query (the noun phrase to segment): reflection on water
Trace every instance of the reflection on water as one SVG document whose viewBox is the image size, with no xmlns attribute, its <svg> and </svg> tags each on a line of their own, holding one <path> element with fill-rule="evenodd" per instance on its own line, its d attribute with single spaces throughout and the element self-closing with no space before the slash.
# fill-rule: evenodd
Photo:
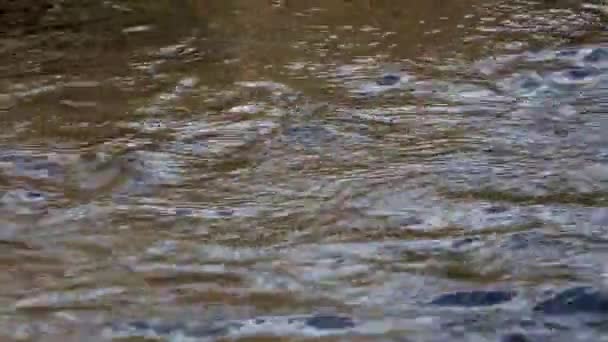
<svg viewBox="0 0 608 342">
<path fill-rule="evenodd" d="M 0 336 L 8 340 L 141 340 L 292 339 L 418 341 L 519 341 L 554 340 L 601 341 L 605 333 L 608 295 L 604 294 L 608 192 L 608 141 L 607 134 L 608 58 L 602 2 L 469 0 L 463 1 L 330 0 L 212 1 L 47 1 L 25 6 L 14 0 L 0 5 L 0 81 L 0 238 L 2 249 Z"/>
</svg>

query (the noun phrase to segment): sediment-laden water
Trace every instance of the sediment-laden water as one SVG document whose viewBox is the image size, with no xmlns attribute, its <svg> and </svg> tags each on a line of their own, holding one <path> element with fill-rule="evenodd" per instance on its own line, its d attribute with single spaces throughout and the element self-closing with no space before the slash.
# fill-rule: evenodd
<svg viewBox="0 0 608 342">
<path fill-rule="evenodd" d="M 607 257 L 608 248 L 608 40 L 603 2 L 466 0 L 460 1 L 289 0 L 69 1 L 47 1 L 24 6 L 9 0 L 0 11 L 0 109 L 0 334 L 3 340 L 36 341 L 242 340 L 411 341 L 605 341 L 608 327 Z"/>
</svg>

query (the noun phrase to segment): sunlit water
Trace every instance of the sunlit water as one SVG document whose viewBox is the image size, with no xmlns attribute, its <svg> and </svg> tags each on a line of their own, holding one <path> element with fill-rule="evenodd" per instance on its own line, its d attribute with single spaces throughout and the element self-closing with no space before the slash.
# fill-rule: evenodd
<svg viewBox="0 0 608 342">
<path fill-rule="evenodd" d="M 608 330 L 608 294 L 603 294 L 608 267 L 608 39 L 602 2 L 465 0 L 461 1 L 160 0 L 156 1 L 69 1 L 26 12 L 12 1 L 0 14 L 6 23 L 0 35 L 0 188 L 0 334 L 3 340 L 44 341 L 234 340 L 421 341 L 604 341 Z"/>
</svg>

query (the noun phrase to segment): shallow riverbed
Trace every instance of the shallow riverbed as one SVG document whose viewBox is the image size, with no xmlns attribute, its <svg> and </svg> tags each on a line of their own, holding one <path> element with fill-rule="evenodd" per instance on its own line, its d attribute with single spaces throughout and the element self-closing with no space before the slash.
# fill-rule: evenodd
<svg viewBox="0 0 608 342">
<path fill-rule="evenodd" d="M 608 14 L 602 2 L 475 0 L 448 1 L 354 0 L 294 0 L 48 1 L 24 9 L 12 1 L 0 14 L 6 24 L 0 32 L 0 332 L 2 341 L 214 341 L 218 340 L 431 341 L 606 341 L 608 328 L 608 96 Z"/>
</svg>

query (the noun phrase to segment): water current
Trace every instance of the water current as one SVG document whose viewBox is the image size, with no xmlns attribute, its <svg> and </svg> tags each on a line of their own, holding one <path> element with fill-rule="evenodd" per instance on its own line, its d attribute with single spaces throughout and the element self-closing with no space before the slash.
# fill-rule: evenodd
<svg viewBox="0 0 608 342">
<path fill-rule="evenodd" d="M 602 1 L 442 0 L 300 0 L 10 1 L 0 4 L 0 196 L 0 336 L 3 341 L 497 341 L 608 341 L 608 58 L 607 7 Z"/>
</svg>

